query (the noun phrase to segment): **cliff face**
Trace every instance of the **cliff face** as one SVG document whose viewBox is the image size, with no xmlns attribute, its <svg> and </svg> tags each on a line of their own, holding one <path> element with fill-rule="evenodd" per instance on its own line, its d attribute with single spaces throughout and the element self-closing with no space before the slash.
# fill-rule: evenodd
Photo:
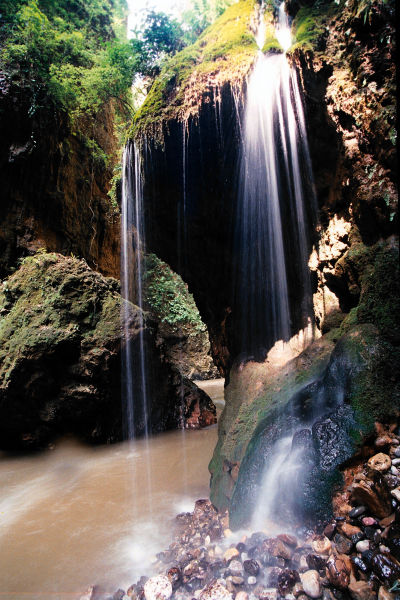
<svg viewBox="0 0 400 600">
<path fill-rule="evenodd" d="M 112 105 L 108 104 L 93 122 L 86 123 L 102 152 L 111 157 L 111 163 L 106 165 L 102 156 L 89 146 L 88 138 L 70 129 L 67 115 L 61 111 L 41 109 L 31 116 L 31 91 L 7 83 L 7 79 L 2 79 L 0 89 L 0 168 L 2 183 L 2 200 L 0 210 L 0 275 L 4 276 L 15 266 L 18 258 L 31 254 L 40 248 L 85 257 L 91 266 L 107 275 L 119 276 L 119 220 L 118 209 L 114 209 L 108 196 L 113 165 L 117 158 L 114 131 L 114 115 Z"/>
<path fill-rule="evenodd" d="M 326 498 L 318 497 L 310 482 L 304 493 L 318 502 L 325 517 L 329 509 L 329 496 L 333 482 L 340 482 L 339 466 L 353 455 L 361 438 L 372 430 L 374 418 L 390 419 L 400 406 L 398 372 L 399 352 L 397 293 L 398 288 L 397 239 L 396 144 L 394 78 L 394 3 L 350 1 L 344 6 L 320 2 L 291 2 L 288 7 L 294 17 L 295 42 L 288 55 L 301 80 L 319 211 L 319 224 L 310 245 L 310 266 L 316 323 L 315 337 L 324 336 L 302 353 L 303 345 L 294 339 L 287 359 L 272 352 L 266 362 L 254 362 L 240 355 L 232 312 L 232 278 L 235 260 L 231 250 L 234 225 L 241 110 L 245 88 L 224 83 L 216 92 L 212 79 L 197 99 L 197 111 L 163 113 L 163 100 L 157 109 L 157 135 L 152 137 L 149 129 L 134 129 L 144 145 L 145 203 L 149 246 L 182 274 L 194 296 L 210 332 L 215 360 L 230 382 L 226 390 L 226 406 L 219 425 L 219 441 L 211 464 L 213 500 L 220 508 L 230 506 L 234 524 L 240 525 L 245 521 L 252 496 L 256 491 L 266 459 L 277 435 L 290 425 L 278 415 L 293 410 L 304 417 L 315 394 L 340 398 L 341 420 L 332 425 L 334 402 L 329 401 L 311 443 L 322 451 L 316 453 L 313 476 L 325 481 Z M 319 432 L 332 427 L 344 452 L 327 458 Z M 288 274 L 293 335 L 302 329 L 296 310 L 298 303 L 295 274 Z M 184 97 L 188 87 L 184 84 L 177 93 L 172 86 L 169 97 Z M 307 509 L 309 515 L 318 516 L 312 501 Z"/>
</svg>

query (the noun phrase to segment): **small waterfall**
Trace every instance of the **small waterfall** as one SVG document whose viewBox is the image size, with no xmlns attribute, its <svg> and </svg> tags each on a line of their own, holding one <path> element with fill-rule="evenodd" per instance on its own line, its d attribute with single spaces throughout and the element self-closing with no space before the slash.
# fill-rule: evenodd
<svg viewBox="0 0 400 600">
<path fill-rule="evenodd" d="M 293 312 L 299 311 L 289 299 L 295 296 L 297 305 L 301 306 L 301 321 L 304 328 L 312 318 L 312 298 L 308 272 L 309 224 L 315 215 L 312 175 L 302 104 L 295 70 L 290 68 L 284 53 L 264 55 L 261 50 L 248 84 L 239 173 L 236 243 L 236 260 L 235 311 L 241 338 L 241 351 L 248 356 L 263 357 L 277 340 L 288 341 L 294 332 Z M 286 51 L 291 45 L 291 33 L 283 2 L 279 9 L 279 19 L 276 29 L 276 37 Z M 262 12 L 257 37 L 259 48 L 263 46 L 265 34 L 265 20 Z"/>
<path fill-rule="evenodd" d="M 311 227 L 315 225 L 316 206 L 310 156 L 308 146 L 303 108 L 295 69 L 290 67 L 284 53 L 264 55 L 261 51 L 265 36 L 265 20 L 261 9 L 260 23 L 256 39 L 260 52 L 248 84 L 245 110 L 239 175 L 237 229 L 237 266 L 235 306 L 242 342 L 242 351 L 247 357 L 264 358 L 267 351 L 279 341 L 287 342 L 295 332 L 307 327 L 313 320 L 312 297 L 308 266 Z M 296 442 L 296 427 L 284 430 L 270 449 L 266 460 L 260 493 L 252 519 L 252 529 L 273 528 L 272 522 L 283 516 L 288 518 L 295 513 L 299 499 L 295 496 L 307 469 L 308 462 L 304 447 Z M 289 22 L 282 3 L 279 9 L 276 36 L 285 53 L 292 45 Z M 304 344 L 310 342 L 304 334 Z"/>
<path fill-rule="evenodd" d="M 144 458 L 146 466 L 148 498 L 148 503 L 151 515 L 152 509 L 152 469 L 149 445 L 150 422 L 148 388 L 148 375 L 145 339 L 145 323 L 143 309 L 143 290 L 145 235 L 143 203 L 143 190 L 141 154 L 137 143 L 126 145 L 123 156 L 122 175 L 121 253 L 121 292 L 123 299 L 129 301 L 122 303 L 121 314 L 124 340 L 122 358 L 122 403 L 125 409 L 125 438 L 133 441 L 137 432 L 145 437 L 145 449 Z M 139 307 L 137 327 L 139 325 L 138 343 L 132 348 L 133 342 L 130 338 L 129 326 L 131 311 L 130 303 L 135 304 Z"/>
</svg>

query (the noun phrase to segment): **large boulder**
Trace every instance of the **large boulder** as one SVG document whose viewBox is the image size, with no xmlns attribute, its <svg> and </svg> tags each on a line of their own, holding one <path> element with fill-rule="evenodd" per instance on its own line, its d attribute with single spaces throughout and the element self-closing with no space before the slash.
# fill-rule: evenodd
<svg viewBox="0 0 400 600">
<path fill-rule="evenodd" d="M 0 445 L 3 449 L 30 446 L 41 446 L 56 436 L 65 433 L 74 433 L 86 440 L 100 442 L 114 441 L 122 438 L 125 418 L 121 403 L 121 358 L 125 342 L 122 331 L 126 333 L 132 356 L 133 382 L 133 399 L 141 398 L 140 356 L 140 334 L 146 357 L 148 406 L 145 412 L 140 405 L 136 407 L 133 428 L 135 434 L 140 435 L 145 429 L 156 432 L 182 425 L 182 401 L 190 386 L 191 396 L 190 403 L 194 406 L 192 386 L 164 362 L 156 345 L 156 325 L 138 307 L 123 300 L 119 293 L 119 283 L 114 279 L 104 277 L 90 269 L 84 261 L 55 254 L 39 253 L 24 260 L 19 269 L 1 285 L 0 295 Z M 196 414 L 206 406 L 205 422 L 209 425 L 214 408 L 205 394 L 199 391 Z M 203 424 L 202 419 L 197 418 L 198 426 Z"/>
</svg>

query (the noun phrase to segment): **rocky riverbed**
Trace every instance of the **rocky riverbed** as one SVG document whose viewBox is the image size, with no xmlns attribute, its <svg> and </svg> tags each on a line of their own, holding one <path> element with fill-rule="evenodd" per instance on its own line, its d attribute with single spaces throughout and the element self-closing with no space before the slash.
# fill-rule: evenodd
<svg viewBox="0 0 400 600">
<path fill-rule="evenodd" d="M 208 499 L 197 500 L 193 513 L 184 513 L 176 516 L 176 535 L 169 547 L 154 558 L 154 576 L 141 578 L 127 590 L 119 590 L 107 600 L 228 600 L 304 600 L 320 598 L 324 600 L 397 600 L 400 595 L 400 437 L 397 424 L 384 425 L 376 423 L 374 438 L 364 445 L 359 455 L 343 470 L 345 485 L 333 498 L 334 517 L 315 530 L 299 528 L 294 532 L 270 536 L 267 531 L 234 533 L 229 530 L 229 513 L 219 513 Z M 95 586 L 80 600 L 96 600 L 104 597 Z"/>
</svg>

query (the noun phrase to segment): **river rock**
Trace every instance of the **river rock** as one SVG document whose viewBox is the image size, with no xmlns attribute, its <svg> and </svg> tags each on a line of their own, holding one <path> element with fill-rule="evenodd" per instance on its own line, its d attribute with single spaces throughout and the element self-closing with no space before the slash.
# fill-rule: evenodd
<svg viewBox="0 0 400 600">
<path fill-rule="evenodd" d="M 247 584 L 251 586 L 255 585 L 257 582 L 257 580 L 255 576 L 249 576 L 247 579 Z"/>
<path fill-rule="evenodd" d="M 327 537 L 323 536 L 320 536 L 320 537 L 312 541 L 312 547 L 313 551 L 317 554 L 329 554 L 331 549 L 332 545 L 330 541 Z"/>
<path fill-rule="evenodd" d="M 250 559 L 249 560 L 245 560 L 243 563 L 244 570 L 250 575 L 257 576 L 260 570 L 260 566 L 256 559 Z"/>
<path fill-rule="evenodd" d="M 358 534 L 362 531 L 359 527 L 352 525 L 349 523 L 345 522 L 340 525 L 340 529 L 343 534 L 350 538 L 354 535 Z"/>
<path fill-rule="evenodd" d="M 361 540 L 356 544 L 356 548 L 357 552 L 362 553 L 369 549 L 370 545 L 370 541 L 368 540 Z"/>
<path fill-rule="evenodd" d="M 400 579 L 400 565 L 392 555 L 378 553 L 372 556 L 371 566 L 374 572 L 381 581 L 387 581 L 392 585 L 398 579 Z"/>
<path fill-rule="evenodd" d="M 326 569 L 326 575 L 331 585 L 337 588 L 342 589 L 346 589 L 350 581 L 351 565 L 347 556 L 345 555 L 339 555 L 332 554 L 329 558 L 327 562 Z"/>
<path fill-rule="evenodd" d="M 172 585 L 168 577 L 163 575 L 159 575 L 152 577 L 145 583 L 144 588 L 144 593 L 146 600 L 167 600 L 171 597 L 172 593 Z"/>
<path fill-rule="evenodd" d="M 380 518 L 384 518 L 390 514 L 392 510 L 386 494 L 381 486 L 378 490 L 372 481 L 367 480 L 365 481 L 361 481 L 353 484 L 351 494 L 353 499 L 367 505 L 371 512 Z"/>
<path fill-rule="evenodd" d="M 223 584 L 218 581 L 213 581 L 205 587 L 201 592 L 199 598 L 201 600 L 232 600 L 232 595 Z"/>
<path fill-rule="evenodd" d="M 279 557 L 283 558 L 287 560 L 290 560 L 293 554 L 293 549 L 278 538 L 274 538 L 263 543 L 267 545 L 267 548 L 272 556 Z"/>
<path fill-rule="evenodd" d="M 334 542 L 336 546 L 337 550 L 340 554 L 348 554 L 350 553 L 353 546 L 353 543 L 345 537 L 340 535 L 341 534 L 336 534 L 334 537 Z"/>
<path fill-rule="evenodd" d="M 280 534 L 276 537 L 284 543 L 292 547 L 296 547 L 298 542 L 297 543 L 297 539 L 295 536 L 288 534 Z"/>
<path fill-rule="evenodd" d="M 243 573 L 243 567 L 242 563 L 238 560 L 234 559 L 229 563 L 229 571 L 232 576 L 241 576 Z"/>
<path fill-rule="evenodd" d="M 288 569 L 284 569 L 278 576 L 278 590 L 281 596 L 286 596 L 292 589 L 295 583 L 299 581 L 299 575 L 297 571 Z"/>
<path fill-rule="evenodd" d="M 389 592 L 385 587 L 381 585 L 379 588 L 378 595 L 378 600 L 395 600 L 395 595 Z"/>
<path fill-rule="evenodd" d="M 383 453 L 378 453 L 369 459 L 367 464 L 370 469 L 380 472 L 384 472 L 388 470 L 391 466 L 391 459 L 387 454 Z"/>
<path fill-rule="evenodd" d="M 376 600 L 376 594 L 369 584 L 364 581 L 354 581 L 349 584 L 348 589 L 353 600 Z"/>
<path fill-rule="evenodd" d="M 325 567 L 327 559 L 327 556 L 322 556 L 315 554 L 310 554 L 306 556 L 307 566 L 308 564 L 309 569 L 318 571 L 323 569 Z"/>
<path fill-rule="evenodd" d="M 240 591 L 236 594 L 235 599 L 236 600 L 248 600 L 249 596 L 248 595 L 245 591 Z"/>
<path fill-rule="evenodd" d="M 238 548 L 228 548 L 225 552 L 223 556 L 224 560 L 228 563 L 230 561 L 234 558 L 239 556 L 239 551 L 236 549 Z"/>
<path fill-rule="evenodd" d="M 348 513 L 350 518 L 354 519 L 365 513 L 366 509 L 366 507 L 362 505 L 361 506 L 353 507 L 355 508 L 351 509 L 349 513 Z"/>
<path fill-rule="evenodd" d="M 304 591 L 309 597 L 314 598 L 319 598 L 321 595 L 321 582 L 320 577 L 318 571 L 314 570 L 310 570 L 300 574 L 300 578 Z"/>
<path fill-rule="evenodd" d="M 259 588 L 261 589 L 255 591 L 256 596 L 261 600 L 277 600 L 278 596 L 278 591 L 274 588 Z"/>
<path fill-rule="evenodd" d="M 396 500 L 400 502 L 400 487 L 394 488 L 396 489 L 391 490 L 391 494 Z"/>
</svg>

